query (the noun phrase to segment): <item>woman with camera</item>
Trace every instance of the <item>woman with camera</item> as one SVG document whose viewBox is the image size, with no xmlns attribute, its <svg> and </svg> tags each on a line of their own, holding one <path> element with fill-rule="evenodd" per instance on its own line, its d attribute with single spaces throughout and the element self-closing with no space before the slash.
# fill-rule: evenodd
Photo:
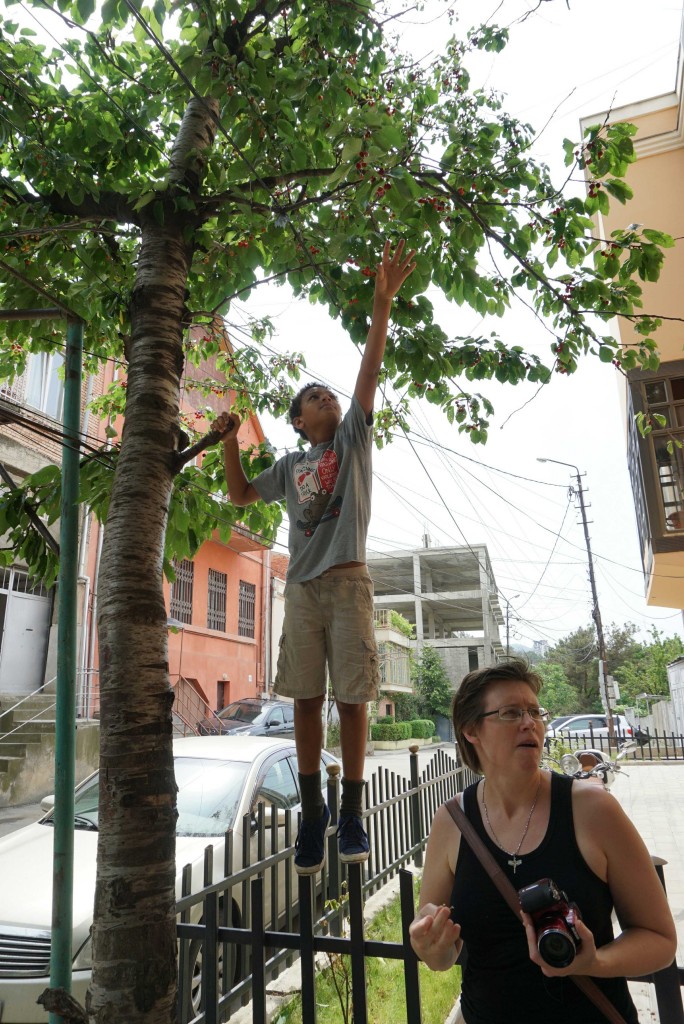
<svg viewBox="0 0 684 1024">
<path fill-rule="evenodd" d="M 670 964 L 676 952 L 676 932 L 663 890 L 641 838 L 613 796 L 602 788 L 540 769 L 547 714 L 537 700 L 542 680 L 522 661 L 515 659 L 467 674 L 454 698 L 453 719 L 456 739 L 465 765 L 484 776 L 458 797 L 465 816 L 515 890 L 525 889 L 522 899 L 529 913 L 514 914 L 444 805 L 435 814 L 427 846 L 418 913 L 409 930 L 415 953 L 433 970 L 449 970 L 466 946 L 460 1009 L 467 1024 L 601 1024 L 609 1018 L 573 983 L 571 975 L 590 975 L 627 1024 L 637 1024 L 638 1018 L 624 978 L 648 974 Z M 614 908 L 623 931 L 614 939 L 611 917 Z"/>
</svg>

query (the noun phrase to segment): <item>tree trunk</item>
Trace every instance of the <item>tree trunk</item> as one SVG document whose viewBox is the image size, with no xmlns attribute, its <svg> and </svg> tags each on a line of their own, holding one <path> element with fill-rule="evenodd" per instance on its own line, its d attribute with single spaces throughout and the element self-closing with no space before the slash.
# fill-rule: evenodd
<svg viewBox="0 0 684 1024">
<path fill-rule="evenodd" d="M 100 823 L 93 943 L 93 979 L 87 1002 L 88 1013 L 101 1024 L 170 1024 L 174 1021 L 176 996 L 175 869 L 176 788 L 172 756 L 172 691 L 169 685 L 166 613 L 162 585 L 164 540 L 173 481 L 172 456 L 179 430 L 179 389 L 182 366 L 182 320 L 191 250 L 183 236 L 183 225 L 168 218 L 164 227 L 149 223 L 144 229 L 131 311 L 131 336 L 125 426 L 106 527 L 99 582 L 99 646 L 101 694 Z M 213 123 L 209 107 L 195 102 L 189 106 L 172 158 L 173 175 L 178 181 L 183 153 L 192 153 L 189 171 L 197 182 L 197 152 L 213 142 Z"/>
</svg>

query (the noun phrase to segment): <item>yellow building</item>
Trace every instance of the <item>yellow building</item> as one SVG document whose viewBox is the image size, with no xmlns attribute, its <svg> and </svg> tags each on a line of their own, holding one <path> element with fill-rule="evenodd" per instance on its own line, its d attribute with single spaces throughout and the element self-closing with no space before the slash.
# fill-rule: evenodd
<svg viewBox="0 0 684 1024">
<path fill-rule="evenodd" d="M 634 142 L 637 161 L 629 167 L 626 179 L 635 194 L 624 206 L 612 200 L 609 216 L 597 215 L 601 237 L 609 238 L 612 231 L 634 224 L 667 232 L 676 239 L 675 247 L 668 250 L 659 282 L 643 284 L 643 312 L 665 318 L 656 336 L 661 363 L 657 372 L 632 371 L 619 379 L 625 424 L 628 458 L 645 579 L 647 604 L 684 609 L 684 448 L 677 448 L 676 441 L 684 442 L 684 322 L 678 319 L 684 317 L 684 91 L 683 86 L 684 52 L 681 38 L 676 88 L 670 93 L 586 117 L 581 121 L 582 129 L 604 122 L 632 122 L 638 129 Z M 636 426 L 635 414 L 641 411 L 664 416 L 667 424 L 643 438 Z M 633 344 L 637 339 L 632 323 L 620 317 L 614 328 L 622 345 Z"/>
</svg>

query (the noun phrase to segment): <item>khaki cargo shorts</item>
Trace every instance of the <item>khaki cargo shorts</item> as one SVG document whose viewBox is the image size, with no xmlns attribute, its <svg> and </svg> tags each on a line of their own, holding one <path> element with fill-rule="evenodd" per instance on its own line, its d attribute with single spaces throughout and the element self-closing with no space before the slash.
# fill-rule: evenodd
<svg viewBox="0 0 684 1024">
<path fill-rule="evenodd" d="M 296 699 L 312 698 L 324 695 L 326 686 L 326 660 L 335 699 L 344 703 L 361 703 L 377 699 L 379 690 L 378 652 L 373 623 L 373 586 L 366 565 L 329 569 L 320 576 L 300 583 L 287 583 L 285 589 L 285 613 L 278 660 L 275 689 L 278 694 Z"/>
</svg>

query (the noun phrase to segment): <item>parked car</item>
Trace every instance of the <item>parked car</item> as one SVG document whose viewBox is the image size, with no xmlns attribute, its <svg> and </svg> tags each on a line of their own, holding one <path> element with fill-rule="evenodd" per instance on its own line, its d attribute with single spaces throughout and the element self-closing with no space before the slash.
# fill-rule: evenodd
<svg viewBox="0 0 684 1024">
<path fill-rule="evenodd" d="M 200 734 L 207 735 L 215 734 L 246 735 L 264 735 L 294 738 L 294 704 L 284 701 L 256 698 L 246 698 L 231 703 L 220 711 L 211 719 L 206 719 L 197 724 Z"/>
<path fill-rule="evenodd" d="M 548 723 L 546 731 L 547 733 L 552 732 L 559 728 L 564 723 L 574 716 L 568 715 L 557 717 L 552 720 Z"/>
<path fill-rule="evenodd" d="M 213 736 L 182 738 L 174 741 L 174 765 L 179 790 L 176 850 L 177 869 L 176 890 L 180 898 L 182 867 L 192 863 L 192 891 L 202 890 L 204 849 L 211 844 L 214 848 L 214 881 L 222 878 L 224 832 L 232 826 L 234 837 L 234 871 L 242 867 L 243 815 L 254 813 L 259 802 L 277 806 L 280 826 L 282 809 L 296 812 L 300 806 L 295 743 L 278 738 Z M 53 819 L 51 811 L 43 818 L 0 839 L 0 1018 L 12 1024 L 45 1024 L 45 1013 L 35 1000 L 49 984 L 49 971 L 52 904 Z M 73 928 L 73 995 L 83 1006 L 91 972 L 91 929 L 96 873 L 99 773 L 95 773 L 76 788 L 75 801 Z M 192 1017 L 199 1011 L 201 983 L 201 944 L 191 947 Z M 233 897 L 232 922 L 239 927 L 241 918 L 239 885 Z M 321 759 L 322 789 L 327 783 L 326 765 L 338 762 L 325 750 Z M 270 906 L 270 872 L 265 872 L 265 906 Z M 281 870 L 279 907 L 285 909 L 284 874 Z M 252 838 L 251 861 L 256 860 L 256 837 Z"/>
<path fill-rule="evenodd" d="M 593 737 L 607 737 L 609 733 L 607 718 L 605 714 L 584 713 L 571 716 L 564 716 L 549 723 L 546 733 L 547 737 L 577 737 L 589 740 Z M 622 739 L 632 738 L 634 730 L 624 715 L 613 714 L 615 734 Z"/>
</svg>

